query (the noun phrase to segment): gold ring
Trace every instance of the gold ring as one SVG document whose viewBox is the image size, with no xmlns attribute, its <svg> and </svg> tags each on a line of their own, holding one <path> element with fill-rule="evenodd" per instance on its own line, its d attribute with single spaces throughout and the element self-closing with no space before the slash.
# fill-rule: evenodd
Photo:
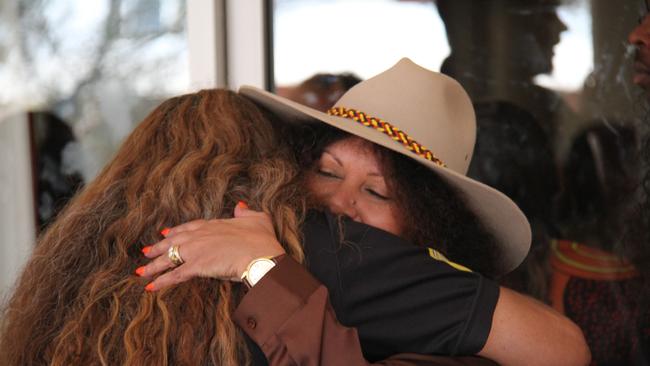
<svg viewBox="0 0 650 366">
<path fill-rule="evenodd" d="M 179 249 L 179 245 L 173 245 L 171 246 L 170 246 L 167 253 L 168 257 L 174 266 L 178 266 L 184 263 L 184 261 L 180 255 Z"/>
</svg>

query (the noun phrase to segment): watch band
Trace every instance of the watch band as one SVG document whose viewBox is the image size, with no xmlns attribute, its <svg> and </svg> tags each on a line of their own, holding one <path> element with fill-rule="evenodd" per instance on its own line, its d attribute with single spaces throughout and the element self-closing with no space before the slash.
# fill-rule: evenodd
<svg viewBox="0 0 650 366">
<path fill-rule="evenodd" d="M 246 269 L 243 273 L 241 277 L 242 281 L 248 288 L 251 288 L 278 263 L 275 257 L 267 256 L 254 259 L 249 263 Z"/>
</svg>

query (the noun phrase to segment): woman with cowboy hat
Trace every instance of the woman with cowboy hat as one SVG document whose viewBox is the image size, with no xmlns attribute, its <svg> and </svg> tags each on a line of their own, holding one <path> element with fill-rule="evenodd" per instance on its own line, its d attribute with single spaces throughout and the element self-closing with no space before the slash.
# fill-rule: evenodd
<svg viewBox="0 0 650 366">
<path fill-rule="evenodd" d="M 328 285 L 332 304 L 343 324 L 357 328 L 364 354 L 371 361 L 398 352 L 433 354 L 477 354 L 505 365 L 576 365 L 589 363 L 589 353 L 578 327 L 544 305 L 500 286 L 477 272 L 493 277 L 514 269 L 526 255 L 530 244 L 530 230 L 527 220 L 516 205 L 505 195 L 465 176 L 474 147 L 476 129 L 472 104 L 463 89 L 453 80 L 403 59 L 396 66 L 350 89 L 326 115 L 256 88 L 244 87 L 239 92 L 281 119 L 280 127 L 296 150 L 299 162 L 310 164 L 303 177 L 314 203 L 330 212 L 309 215 L 303 226 L 306 263 L 317 279 Z M 164 240 L 147 249 L 147 257 L 155 260 L 141 270 L 144 276 L 157 277 L 146 289 L 155 291 L 197 276 L 242 280 L 251 288 L 234 315 L 239 325 L 260 345 L 272 365 L 291 359 L 326 364 L 349 363 L 348 351 L 355 350 L 354 331 L 337 325 L 328 305 L 327 291 L 283 253 L 267 214 L 248 209 L 241 203 L 230 220 L 194 221 L 171 229 Z M 324 126 L 326 135 L 318 134 Z"/>
</svg>

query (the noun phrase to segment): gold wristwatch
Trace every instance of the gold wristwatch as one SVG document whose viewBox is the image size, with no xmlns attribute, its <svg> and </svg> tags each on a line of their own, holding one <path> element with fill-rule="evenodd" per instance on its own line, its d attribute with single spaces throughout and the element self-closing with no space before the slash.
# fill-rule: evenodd
<svg viewBox="0 0 650 366">
<path fill-rule="evenodd" d="M 274 257 L 262 257 L 254 259 L 250 262 L 246 269 L 243 273 L 241 277 L 243 283 L 249 288 L 253 287 L 259 280 L 274 267 L 277 263 Z"/>
</svg>

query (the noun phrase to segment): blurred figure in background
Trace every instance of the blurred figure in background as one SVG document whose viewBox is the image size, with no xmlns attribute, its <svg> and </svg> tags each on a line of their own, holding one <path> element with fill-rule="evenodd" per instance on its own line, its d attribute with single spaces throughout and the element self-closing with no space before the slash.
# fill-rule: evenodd
<svg viewBox="0 0 650 366">
<path fill-rule="evenodd" d="M 631 31 L 628 37 L 628 42 L 632 45 L 636 47 L 633 82 L 640 87 L 646 92 L 650 92 L 650 16 L 647 15 L 640 19 L 640 24 Z"/>
<path fill-rule="evenodd" d="M 584 332 L 592 353 L 593 365 L 646 365 L 650 328 L 647 309 L 638 295 L 644 293 L 646 285 L 635 266 L 627 259 L 622 239 L 627 228 L 628 212 L 638 184 L 638 166 L 636 134 L 630 127 L 597 125 L 583 132 L 574 142 L 562 175 L 562 192 L 546 135 L 529 113 L 507 102 L 476 103 L 478 131 L 476 147 L 468 175 L 503 192 L 513 199 L 526 215 L 531 224 L 533 239 L 529 256 L 516 270 L 501 279 L 501 284 L 551 303 L 553 307 L 577 323 Z"/>
<path fill-rule="evenodd" d="M 650 251 L 647 243 L 650 243 L 650 127 L 650 121 L 647 116 L 640 130 L 644 133 L 641 139 L 640 152 L 641 166 L 644 173 L 640 178 L 641 182 L 641 202 L 637 211 L 632 217 L 633 222 L 630 226 L 623 248 L 628 257 L 635 265 L 647 282 L 650 282 Z M 634 83 L 642 88 L 645 92 L 646 99 L 650 100 L 650 80 L 648 76 L 650 72 L 650 5 L 647 0 L 644 1 L 647 14 L 641 18 L 639 25 L 632 30 L 628 37 L 629 43 L 635 47 L 635 74 L 633 78 Z M 645 304 L 650 305 L 650 291 L 645 291 Z M 650 344 L 646 350 L 650 353 Z"/>
<path fill-rule="evenodd" d="M 563 171 L 563 188 L 558 207 L 557 217 L 562 240 L 553 240 L 551 248 L 551 261 L 553 272 L 549 298 L 553 307 L 573 320 L 582 328 L 592 353 L 592 364 L 597 365 L 648 365 L 647 351 L 642 350 L 650 343 L 650 325 L 647 308 L 641 303 L 639 295 L 645 291 L 646 284 L 635 266 L 626 256 L 622 243 L 629 217 L 627 213 L 638 186 L 638 167 L 636 133 L 631 127 L 606 125 L 594 125 L 583 132 L 575 139 Z"/>
<path fill-rule="evenodd" d="M 328 73 L 318 73 L 306 80 L 296 86 L 290 87 L 278 87 L 277 94 L 291 100 L 320 111 L 325 112 L 334 105 L 335 102 L 349 89 L 361 81 L 359 77 L 351 73 L 332 74 Z"/>
<path fill-rule="evenodd" d="M 556 215 L 563 236 L 609 252 L 620 252 L 619 243 L 624 230 L 626 218 L 622 214 L 628 206 L 637 186 L 639 166 L 637 151 L 637 134 L 633 128 L 621 125 L 594 124 L 575 138 L 569 155 L 563 169 L 563 187 Z"/>
<path fill-rule="evenodd" d="M 66 158 L 66 151 L 77 141 L 72 130 L 66 123 L 53 113 L 47 112 L 29 112 L 30 129 L 32 136 L 32 155 L 34 175 L 37 230 L 44 230 L 56 216 L 59 211 L 84 183 L 81 174 L 73 170 L 71 165 Z"/>
<path fill-rule="evenodd" d="M 457 79 L 468 92 L 473 102 L 497 101 L 507 101 L 531 113 L 546 133 L 554 153 L 558 155 L 556 146 L 563 144 L 558 139 L 561 129 L 577 119 L 575 114 L 558 93 L 550 89 L 537 85 L 534 79 L 538 75 L 552 73 L 553 67 L 554 47 L 560 42 L 560 36 L 567 28 L 558 16 L 557 7 L 562 3 L 558 0 L 509 0 L 487 1 L 457 0 L 437 0 L 438 12 L 445 24 L 451 53 L 441 66 L 441 72 Z"/>
<path fill-rule="evenodd" d="M 650 176 L 648 172 L 650 149 L 647 121 L 643 140 L 634 127 L 592 122 L 571 141 L 558 179 L 554 168 L 542 158 L 549 149 L 529 140 L 534 127 L 530 117 L 510 106 L 498 103 L 478 103 L 476 107 L 479 130 L 474 159 L 470 168 L 470 175 L 506 193 L 521 207 L 531 222 L 534 237 L 530 255 L 518 270 L 502 279 L 502 283 L 548 302 L 579 325 L 584 333 L 592 353 L 592 365 L 650 365 L 650 281 Z M 646 15 L 629 35 L 629 42 L 636 47 L 634 83 L 646 92 L 650 92 L 650 16 Z M 489 81 L 480 84 L 481 78 L 466 72 L 465 76 L 476 85 L 489 87 Z M 554 220 L 550 220 L 549 210 L 555 206 Z M 510 184 L 517 179 L 520 184 Z M 558 195 L 558 183 L 562 188 Z"/>
<path fill-rule="evenodd" d="M 548 284 L 550 277 L 548 262 L 549 243 L 557 234 L 552 218 L 553 200 L 558 190 L 557 170 L 547 136 L 532 115 L 525 110 L 507 102 L 487 102 L 475 104 L 477 119 L 477 141 L 468 175 L 506 194 L 523 210 L 531 225 L 533 238 L 529 255 L 518 268 L 501 279 L 501 284 L 546 302 Z"/>
</svg>

